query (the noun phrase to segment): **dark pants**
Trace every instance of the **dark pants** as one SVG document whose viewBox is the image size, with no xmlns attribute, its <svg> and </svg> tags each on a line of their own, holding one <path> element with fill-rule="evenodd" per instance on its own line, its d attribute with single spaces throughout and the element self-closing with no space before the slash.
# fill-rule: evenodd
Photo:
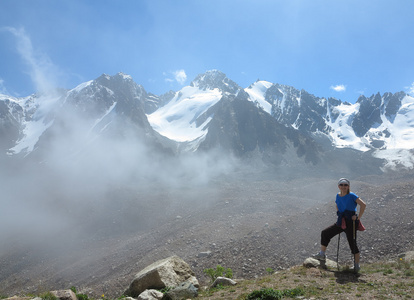
<svg viewBox="0 0 414 300">
<path fill-rule="evenodd" d="M 347 220 L 346 223 L 346 228 L 345 230 L 335 224 L 332 224 L 334 225 L 328 227 L 321 232 L 321 245 L 326 246 L 328 246 L 329 243 L 333 237 L 342 232 L 345 232 L 347 237 L 348 243 L 351 250 L 352 254 L 356 254 L 360 252 L 359 251 L 356 241 L 356 229 L 358 224 L 356 222 L 355 227 L 355 239 L 354 241 L 353 232 L 353 221 L 351 220 Z"/>
</svg>

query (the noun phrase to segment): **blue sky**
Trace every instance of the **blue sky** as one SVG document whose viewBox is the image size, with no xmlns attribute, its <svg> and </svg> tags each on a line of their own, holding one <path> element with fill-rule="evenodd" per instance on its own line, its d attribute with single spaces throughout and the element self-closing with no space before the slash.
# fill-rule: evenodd
<svg viewBox="0 0 414 300">
<path fill-rule="evenodd" d="M 218 69 L 244 88 L 259 79 L 303 89 L 319 97 L 333 97 L 354 103 L 361 94 L 368 96 L 377 93 L 405 91 L 412 92 L 414 88 L 414 1 L 408 0 L 323 0 L 205 0 L 119 0 L 115 1 L 73 0 L 0 0 L 0 93 L 16 96 L 22 96 L 53 87 L 73 88 L 83 82 L 94 79 L 104 73 L 111 75 L 122 72 L 130 75 L 149 92 L 159 95 L 172 90 L 178 90 L 187 85 L 199 74 L 212 69 Z"/>
</svg>

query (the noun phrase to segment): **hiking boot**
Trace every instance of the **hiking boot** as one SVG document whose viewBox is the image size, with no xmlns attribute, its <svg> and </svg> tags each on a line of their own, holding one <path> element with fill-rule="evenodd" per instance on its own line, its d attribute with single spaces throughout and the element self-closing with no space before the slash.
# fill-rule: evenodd
<svg viewBox="0 0 414 300">
<path fill-rule="evenodd" d="M 359 273 L 360 269 L 360 266 L 358 265 L 354 265 L 354 267 L 351 267 L 351 269 L 355 274 Z"/>
<path fill-rule="evenodd" d="M 325 261 L 326 259 L 326 255 L 321 255 L 323 254 L 319 253 L 317 254 L 311 257 L 313 257 L 313 258 L 321 261 Z"/>
</svg>

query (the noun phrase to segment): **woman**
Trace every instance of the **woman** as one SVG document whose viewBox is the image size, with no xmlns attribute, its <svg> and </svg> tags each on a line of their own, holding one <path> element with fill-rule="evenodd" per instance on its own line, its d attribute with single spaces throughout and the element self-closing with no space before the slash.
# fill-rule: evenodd
<svg viewBox="0 0 414 300">
<path fill-rule="evenodd" d="M 326 260 L 326 249 L 331 239 L 338 234 L 345 231 L 352 254 L 354 254 L 354 272 L 358 272 L 360 269 L 360 255 L 358 247 L 356 243 L 356 231 L 360 221 L 364 213 L 366 206 L 365 202 L 360 199 L 357 195 L 350 191 L 350 181 L 345 178 L 341 178 L 338 182 L 338 187 L 340 192 L 336 195 L 336 203 L 338 219 L 336 223 L 323 230 L 321 233 L 321 251 L 313 257 L 319 260 Z M 358 216 L 356 213 L 358 204 L 360 207 Z"/>
</svg>

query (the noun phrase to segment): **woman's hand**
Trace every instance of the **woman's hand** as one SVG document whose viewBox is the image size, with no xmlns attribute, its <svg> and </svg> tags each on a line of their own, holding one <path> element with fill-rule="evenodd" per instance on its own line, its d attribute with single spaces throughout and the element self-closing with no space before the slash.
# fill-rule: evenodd
<svg viewBox="0 0 414 300">
<path fill-rule="evenodd" d="M 352 218 L 353 221 L 357 220 L 357 215 L 353 215 Z"/>
</svg>

